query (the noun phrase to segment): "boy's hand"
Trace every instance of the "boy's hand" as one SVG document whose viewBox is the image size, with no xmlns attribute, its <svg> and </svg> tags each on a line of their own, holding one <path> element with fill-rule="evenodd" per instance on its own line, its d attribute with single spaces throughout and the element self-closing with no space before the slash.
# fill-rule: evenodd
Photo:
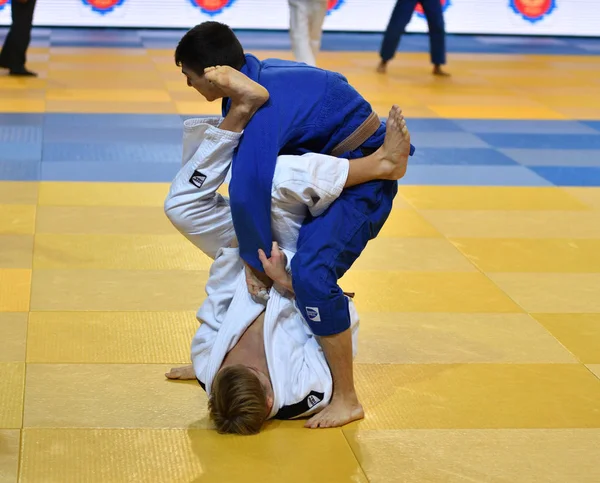
<svg viewBox="0 0 600 483">
<path fill-rule="evenodd" d="M 246 264 L 245 269 L 246 280 L 248 288 L 250 294 L 254 296 L 261 297 L 266 300 L 268 300 L 268 289 L 272 285 L 272 281 L 264 274 L 259 273 L 254 271 L 250 266 Z"/>
<path fill-rule="evenodd" d="M 276 241 L 272 245 L 271 257 L 267 259 L 265 252 L 261 249 L 258 250 L 258 255 L 266 274 L 274 281 L 280 283 L 286 280 L 289 276 L 286 270 L 287 261 L 287 257 L 280 249 Z"/>
</svg>

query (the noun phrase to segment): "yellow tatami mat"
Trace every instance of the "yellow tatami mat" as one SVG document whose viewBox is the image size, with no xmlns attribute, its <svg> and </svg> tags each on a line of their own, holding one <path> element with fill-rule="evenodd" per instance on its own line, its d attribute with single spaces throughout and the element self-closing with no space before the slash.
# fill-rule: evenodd
<svg viewBox="0 0 600 483">
<path fill-rule="evenodd" d="M 381 117 L 396 103 L 404 109 L 417 150 L 386 225 L 340 284 L 354 293 L 361 323 L 354 377 L 367 417 L 340 429 L 309 431 L 301 421 L 271 421 L 260 435 L 249 437 L 218 436 L 207 418 L 207 397 L 196 382 L 168 382 L 163 374 L 171 367 L 189 362 L 190 341 L 198 325 L 194 314 L 204 299 L 210 262 L 171 226 L 162 205 L 179 162 L 181 116 L 219 114 L 220 102 L 208 103 L 187 86 L 170 49 L 66 47 L 55 37 L 30 49 L 27 64 L 41 76 L 26 80 L 0 75 L 0 483 L 492 483 L 598 483 L 600 479 L 600 182 L 599 166 L 600 72 L 598 55 L 553 55 L 554 46 L 546 43 L 548 55 L 516 55 L 509 44 L 501 52 L 452 53 L 450 79 L 430 76 L 427 54 L 403 52 L 385 76 L 375 73 L 375 52 L 322 52 L 320 66 L 343 73 Z M 292 58 L 288 51 L 254 51 L 260 57 Z"/>
<path fill-rule="evenodd" d="M 436 482 L 521 482 L 594 483 L 600 479 L 600 297 L 600 193 L 597 188 L 552 188 L 403 186 L 387 226 L 341 283 L 355 293 L 362 324 L 355 372 L 358 392 L 367 413 L 364 420 L 341 429 L 310 431 L 302 428 L 303 422 L 272 422 L 256 437 L 217 436 L 207 420 L 206 396 L 196 382 L 170 382 L 163 375 L 170 367 L 188 362 L 190 340 L 197 326 L 195 311 L 202 302 L 210 262 L 172 228 L 161 210 L 167 184 L 3 182 L 0 191 L 0 381 L 0 481 L 36 483 L 211 482 Z"/>
</svg>

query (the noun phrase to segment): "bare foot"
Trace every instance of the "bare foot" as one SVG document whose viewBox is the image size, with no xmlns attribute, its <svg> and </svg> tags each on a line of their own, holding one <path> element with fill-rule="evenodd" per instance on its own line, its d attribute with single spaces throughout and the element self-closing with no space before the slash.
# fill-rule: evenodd
<svg viewBox="0 0 600 483">
<path fill-rule="evenodd" d="M 381 61 L 376 69 L 377 73 L 384 74 L 387 72 L 387 63 L 383 61 Z"/>
<path fill-rule="evenodd" d="M 225 97 L 231 98 L 232 102 L 232 109 L 244 109 L 251 117 L 269 98 L 269 93 L 264 87 L 252 80 L 242 73 L 228 66 L 207 67 L 204 72 L 204 77 L 221 90 Z"/>
<path fill-rule="evenodd" d="M 168 379 L 177 380 L 192 380 L 197 379 L 192 365 L 188 365 L 181 367 L 173 368 L 167 373 L 165 375 Z"/>
<path fill-rule="evenodd" d="M 391 108 L 386 125 L 386 133 L 384 143 L 375 154 L 379 156 L 385 179 L 397 180 L 403 177 L 407 171 L 408 158 L 410 154 L 410 136 L 402 110 L 396 104 Z"/>
<path fill-rule="evenodd" d="M 339 427 L 347 424 L 353 421 L 359 420 L 364 418 L 364 411 L 356 396 L 346 399 L 334 396 L 330 404 L 321 411 L 315 415 L 306 422 L 305 427 L 310 429 Z"/>
<path fill-rule="evenodd" d="M 440 65 L 435 65 L 433 71 L 433 75 L 438 76 L 445 77 L 449 77 L 450 75 L 448 72 L 444 71 Z"/>
</svg>

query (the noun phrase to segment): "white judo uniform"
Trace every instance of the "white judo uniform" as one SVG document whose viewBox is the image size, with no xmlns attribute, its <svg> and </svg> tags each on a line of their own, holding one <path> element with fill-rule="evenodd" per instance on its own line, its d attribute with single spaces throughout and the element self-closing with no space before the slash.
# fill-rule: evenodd
<svg viewBox="0 0 600 483">
<path fill-rule="evenodd" d="M 290 36 L 293 52 L 296 60 L 312 66 L 316 66 L 316 59 L 320 49 L 324 22 L 327 14 L 328 6 L 327 0 L 288 0 L 290 11 Z"/>
<path fill-rule="evenodd" d="M 232 247 L 235 236 L 228 200 L 217 192 L 228 174 L 234 151 L 242 135 L 218 129 L 221 119 L 189 119 L 184 124 L 183 165 L 173 182 L 165 204 L 165 212 L 177 229 L 208 256 L 214 259 L 206 287 L 207 297 L 196 315 L 201 324 L 192 341 L 191 357 L 196 377 L 210 396 L 212 383 L 227 353 L 233 348 L 250 324 L 265 310 L 264 329 L 264 343 L 267 363 L 274 394 L 274 403 L 268 418 L 287 419 L 309 416 L 327 406 L 332 394 L 332 380 L 329 368 L 320 345 L 296 308 L 293 296 L 274 287 L 270 289 L 268 302 L 260 301 L 250 296 L 246 283 L 244 265 L 237 248 Z M 272 224 L 273 236 L 287 256 L 289 263 L 294 254 L 301 224 L 308 212 L 315 216 L 323 212 L 340 194 L 346 181 L 349 167 L 349 161 L 319 154 L 306 154 L 302 156 L 279 156 L 275 170 L 272 192 Z M 349 300 L 354 356 L 356 351 L 359 322 L 354 304 Z"/>
</svg>

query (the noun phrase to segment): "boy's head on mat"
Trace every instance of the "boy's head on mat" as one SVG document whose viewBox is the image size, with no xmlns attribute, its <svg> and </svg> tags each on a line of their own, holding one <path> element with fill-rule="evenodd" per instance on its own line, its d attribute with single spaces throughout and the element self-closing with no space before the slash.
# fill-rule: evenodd
<svg viewBox="0 0 600 483">
<path fill-rule="evenodd" d="M 182 68 L 182 73 L 186 76 L 188 86 L 193 87 L 210 102 L 222 97 L 221 93 L 204 78 L 204 70 L 209 67 L 220 66 L 229 66 L 237 70 L 241 69 L 245 63 L 244 51 L 234 32 L 226 25 L 216 22 L 209 21 L 198 25 L 187 32 L 180 41 L 175 52 L 175 63 Z"/>
<path fill-rule="evenodd" d="M 217 374 L 212 384 L 212 391 L 209 401 L 209 414 L 215 425 L 218 432 L 245 435 L 255 434 L 259 432 L 270 412 L 273 404 L 273 391 L 269 378 L 256 369 L 240 364 L 222 367 Z"/>
</svg>

